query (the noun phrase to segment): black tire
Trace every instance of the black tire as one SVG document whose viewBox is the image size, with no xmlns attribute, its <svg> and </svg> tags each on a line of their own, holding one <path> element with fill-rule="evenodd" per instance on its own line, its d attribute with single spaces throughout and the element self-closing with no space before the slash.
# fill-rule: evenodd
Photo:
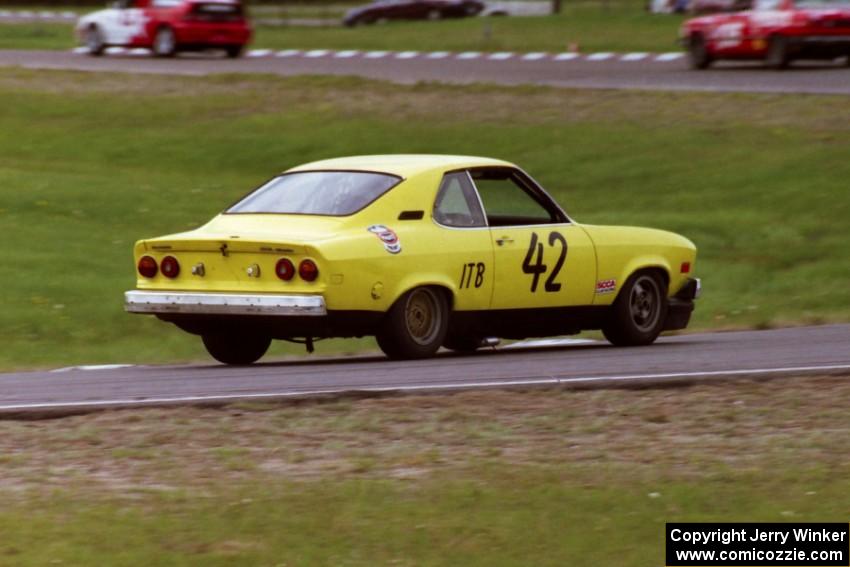
<svg viewBox="0 0 850 567">
<path fill-rule="evenodd" d="M 445 294 L 438 289 L 427 287 L 419 287 L 407 292 L 393 304 L 381 323 L 376 336 L 379 347 L 391 359 L 411 359 L 426 358 L 432 356 L 444 342 L 447 333 L 449 313 L 448 303 Z"/>
<path fill-rule="evenodd" d="M 688 55 L 690 67 L 696 70 L 703 70 L 708 68 L 713 61 L 711 56 L 708 51 L 705 39 L 702 34 L 695 34 L 690 37 L 688 48 Z"/>
<path fill-rule="evenodd" d="M 203 344 L 210 355 L 219 362 L 229 365 L 236 365 L 240 366 L 249 365 L 260 359 L 267 351 L 272 341 L 269 337 L 235 333 L 211 333 L 202 336 Z"/>
<path fill-rule="evenodd" d="M 667 294 L 667 287 L 663 279 L 657 272 L 643 271 L 632 275 L 621 290 L 613 305 L 610 320 L 602 330 L 606 340 L 617 346 L 639 346 L 648 345 L 654 342 L 662 330 L 666 319 L 668 305 Z"/>
<path fill-rule="evenodd" d="M 173 29 L 169 27 L 160 27 L 155 34 L 152 46 L 152 50 L 155 56 L 160 57 L 173 57 L 177 51 L 177 41 L 175 33 Z"/>
<path fill-rule="evenodd" d="M 228 58 L 238 58 L 242 55 L 244 46 L 240 45 L 235 45 L 233 46 L 229 46 L 224 49 Z"/>
<path fill-rule="evenodd" d="M 787 37 L 779 35 L 774 35 L 769 38 L 765 63 L 768 68 L 778 70 L 787 68 L 791 60 L 789 53 Z"/>
<path fill-rule="evenodd" d="M 84 41 L 90 55 L 95 56 L 101 56 L 106 48 L 102 33 L 97 26 L 91 24 L 85 31 Z"/>
</svg>

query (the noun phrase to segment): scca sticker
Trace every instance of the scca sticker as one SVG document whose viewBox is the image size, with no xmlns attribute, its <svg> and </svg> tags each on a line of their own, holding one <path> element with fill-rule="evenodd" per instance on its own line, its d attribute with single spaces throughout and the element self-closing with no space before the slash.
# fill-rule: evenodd
<svg viewBox="0 0 850 567">
<path fill-rule="evenodd" d="M 367 228 L 368 231 L 376 235 L 382 242 L 386 251 L 392 254 L 398 254 L 402 250 L 397 234 L 391 229 L 383 225 L 373 225 Z"/>
<path fill-rule="evenodd" d="M 616 280 L 612 279 L 607 280 L 603 280 L 598 282 L 596 286 L 596 294 L 602 294 L 613 293 L 616 289 Z"/>
</svg>

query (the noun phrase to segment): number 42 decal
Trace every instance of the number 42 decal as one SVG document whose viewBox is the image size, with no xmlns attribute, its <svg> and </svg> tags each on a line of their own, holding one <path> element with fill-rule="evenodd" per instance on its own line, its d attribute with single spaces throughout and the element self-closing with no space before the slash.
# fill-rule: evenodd
<svg viewBox="0 0 850 567">
<path fill-rule="evenodd" d="M 548 266 L 543 261 L 544 244 L 539 241 L 537 233 L 532 231 L 529 248 L 522 265 L 523 273 L 532 274 L 531 292 L 537 291 L 540 276 L 547 272 Z M 554 247 L 557 242 L 560 246 L 560 253 L 549 276 L 545 281 L 544 288 L 546 292 L 557 292 L 561 290 L 561 283 L 555 281 L 566 259 L 568 247 L 565 237 L 558 232 L 554 231 L 549 234 L 548 243 L 550 247 Z"/>
</svg>

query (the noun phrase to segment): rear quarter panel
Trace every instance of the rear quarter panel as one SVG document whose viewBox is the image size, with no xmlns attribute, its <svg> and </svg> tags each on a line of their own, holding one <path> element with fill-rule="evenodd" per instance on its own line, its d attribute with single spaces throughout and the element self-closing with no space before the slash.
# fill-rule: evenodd
<svg viewBox="0 0 850 567">
<path fill-rule="evenodd" d="M 442 177 L 442 170 L 418 175 L 388 193 L 365 210 L 352 218 L 345 235 L 322 244 L 322 253 L 343 277 L 344 283 L 337 287 L 330 285 L 326 293 L 328 309 L 386 310 L 405 292 L 418 286 L 433 285 L 445 288 L 450 294 L 453 308 L 460 310 L 487 309 L 492 291 L 492 245 L 488 229 L 451 229 L 439 226 L 432 219 L 433 202 Z M 463 266 L 470 262 L 482 262 L 490 268 L 479 286 L 462 286 L 460 281 Z M 397 235 L 400 251 L 393 253 L 370 227 L 384 226 Z M 398 220 L 403 211 L 422 211 L 422 218 L 418 220 Z"/>
</svg>

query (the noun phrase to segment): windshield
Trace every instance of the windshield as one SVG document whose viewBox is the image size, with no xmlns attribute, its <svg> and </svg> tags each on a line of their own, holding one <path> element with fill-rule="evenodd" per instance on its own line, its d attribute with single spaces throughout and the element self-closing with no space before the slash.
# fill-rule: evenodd
<svg viewBox="0 0 850 567">
<path fill-rule="evenodd" d="M 345 171 L 313 171 L 284 174 L 270 181 L 227 210 L 226 213 L 260 213 L 346 216 L 361 210 L 401 181 L 399 177 L 380 173 Z"/>
</svg>

